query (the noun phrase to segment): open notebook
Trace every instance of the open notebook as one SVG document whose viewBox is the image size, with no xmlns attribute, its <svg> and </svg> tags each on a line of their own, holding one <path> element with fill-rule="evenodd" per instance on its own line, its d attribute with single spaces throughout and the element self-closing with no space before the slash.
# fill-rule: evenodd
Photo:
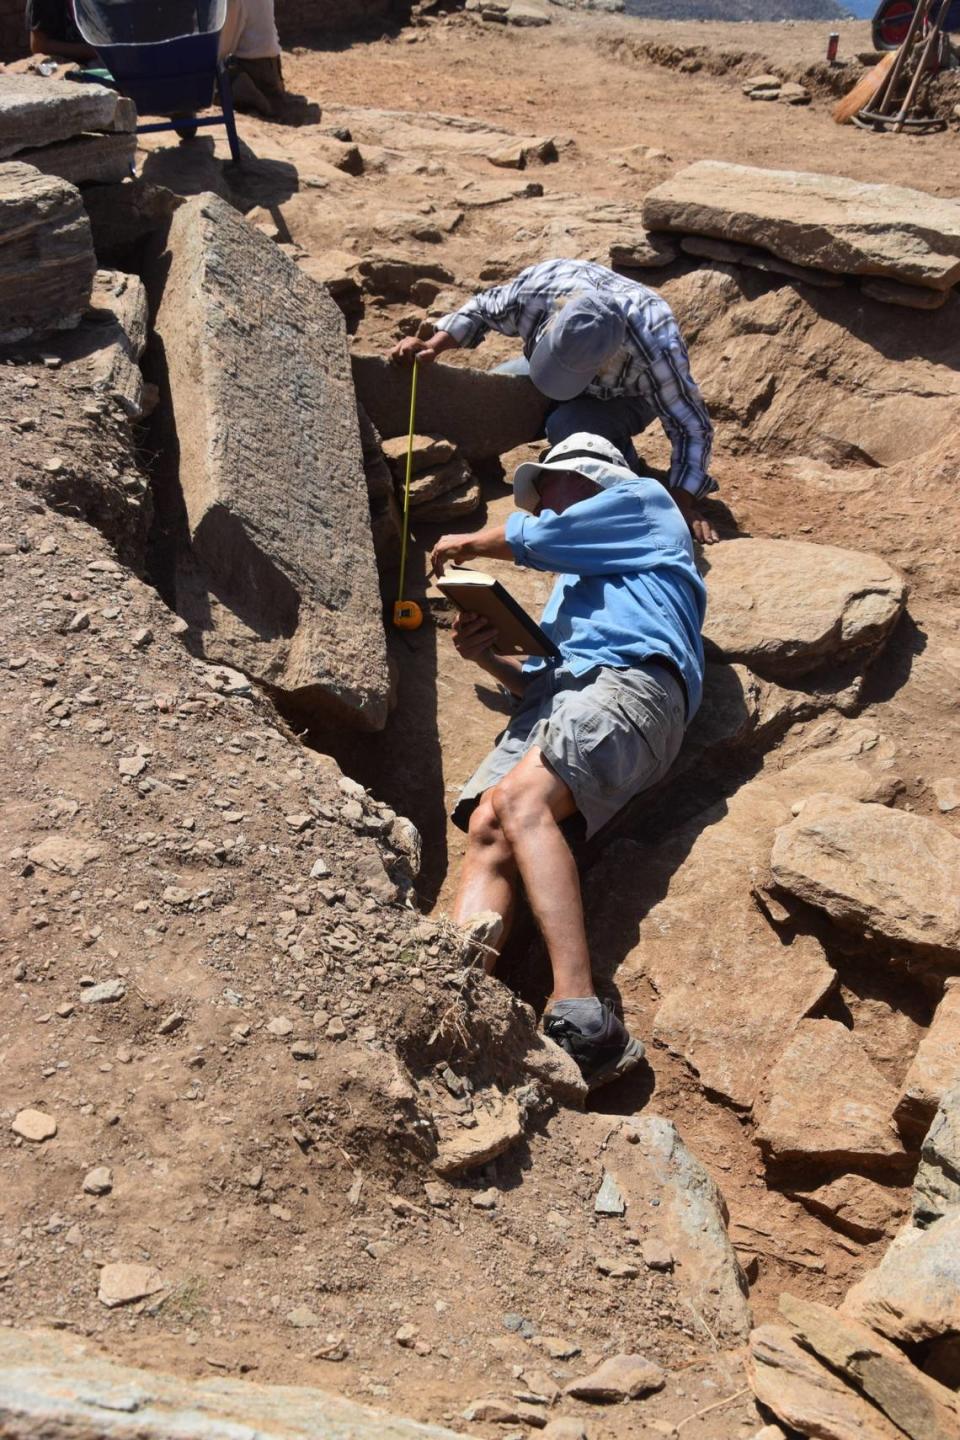
<svg viewBox="0 0 960 1440">
<path fill-rule="evenodd" d="M 496 653 L 508 655 L 527 655 L 555 659 L 561 658 L 558 649 L 498 580 L 488 574 L 459 567 L 448 567 L 443 577 L 436 581 L 437 588 L 462 611 L 479 614 L 491 621 L 498 631 L 498 638 L 492 647 Z"/>
</svg>

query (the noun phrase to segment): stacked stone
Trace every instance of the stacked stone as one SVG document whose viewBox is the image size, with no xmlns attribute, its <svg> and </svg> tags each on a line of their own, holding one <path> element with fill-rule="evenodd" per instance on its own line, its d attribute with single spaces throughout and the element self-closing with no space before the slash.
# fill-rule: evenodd
<svg viewBox="0 0 960 1440">
<path fill-rule="evenodd" d="M 58 176 L 75 184 L 116 182 L 124 179 L 130 172 L 135 153 L 136 110 L 131 101 L 100 85 L 74 83 L 32 75 L 5 75 L 0 97 L 0 159 L 16 158 L 34 166 L 44 174 Z"/>
<path fill-rule="evenodd" d="M 811 284 L 836 284 L 839 277 L 858 279 L 863 294 L 880 302 L 924 309 L 940 308 L 960 281 L 960 203 L 899 186 L 863 183 L 840 177 L 803 172 L 771 170 L 703 160 L 685 169 L 648 193 L 643 205 L 643 223 L 648 231 L 680 234 L 683 250 L 727 263 L 740 263 L 782 272 Z"/>
<path fill-rule="evenodd" d="M 90 301 L 96 265 L 90 226 L 77 188 L 56 177 L 43 175 L 30 165 L 14 162 L 0 165 L 0 344 L 11 344 L 78 325 Z"/>
<path fill-rule="evenodd" d="M 480 485 L 469 465 L 450 441 L 438 436 L 418 435 L 413 438 L 412 478 L 410 492 L 411 512 L 417 520 L 435 523 L 445 523 L 471 513 L 479 507 L 481 499 Z M 405 481 L 408 440 L 405 435 L 384 442 L 384 453 L 401 493 Z"/>
</svg>

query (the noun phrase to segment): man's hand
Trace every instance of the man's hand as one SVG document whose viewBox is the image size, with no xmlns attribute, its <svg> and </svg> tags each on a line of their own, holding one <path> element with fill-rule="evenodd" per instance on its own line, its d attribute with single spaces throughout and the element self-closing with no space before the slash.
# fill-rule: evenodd
<svg viewBox="0 0 960 1440">
<path fill-rule="evenodd" d="M 474 552 L 471 543 L 474 537 L 467 535 L 445 535 L 438 540 L 431 553 L 431 566 L 436 577 L 441 579 L 448 564 L 459 565 L 472 556 Z"/>
<path fill-rule="evenodd" d="M 389 355 L 391 363 L 402 366 L 412 366 L 415 362 L 421 366 L 433 363 L 444 350 L 457 347 L 456 341 L 447 332 L 438 331 L 428 340 L 423 340 L 416 336 L 407 337 L 394 346 Z"/>
<path fill-rule="evenodd" d="M 496 628 L 483 616 L 470 612 L 458 612 L 453 623 L 453 642 L 458 654 L 465 660 L 479 662 L 490 650 L 498 635 Z"/>
<path fill-rule="evenodd" d="M 505 525 L 491 527 L 465 535 L 443 535 L 432 550 L 431 563 L 436 577 L 441 579 L 446 565 L 453 564 L 459 565 L 470 559 L 485 557 L 512 561 L 515 556 L 505 537 Z"/>
<path fill-rule="evenodd" d="M 499 655 L 491 648 L 498 638 L 498 630 L 485 617 L 469 612 L 458 612 L 453 625 L 453 642 L 460 657 L 476 664 L 503 687 L 517 697 L 523 696 L 531 677 L 524 673 L 522 657 Z"/>
<path fill-rule="evenodd" d="M 702 544 L 718 543 L 720 537 L 710 521 L 700 511 L 695 500 L 687 491 L 678 489 L 670 491 L 674 500 L 681 512 L 695 540 Z"/>
</svg>

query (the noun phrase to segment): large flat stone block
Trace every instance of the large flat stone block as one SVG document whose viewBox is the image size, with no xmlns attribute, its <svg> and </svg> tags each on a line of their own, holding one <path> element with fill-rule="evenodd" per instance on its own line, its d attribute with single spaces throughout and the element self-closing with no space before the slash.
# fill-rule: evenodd
<svg viewBox="0 0 960 1440">
<path fill-rule="evenodd" d="M 206 614 L 197 621 L 205 656 L 243 670 L 304 710 L 324 710 L 330 719 L 378 730 L 386 721 L 388 688 L 385 641 L 356 406 L 341 313 L 328 294 L 217 196 L 198 195 L 174 213 L 162 248 L 148 266 L 147 277 L 167 380 L 169 418 L 192 548 L 205 586 Z"/>
<path fill-rule="evenodd" d="M 442 360 L 424 369 L 418 379 L 417 426 L 420 433 L 440 436 L 452 442 L 470 459 L 498 456 L 541 435 L 548 402 L 526 378 L 494 374 L 447 364 Z M 411 370 L 394 366 L 380 356 L 354 354 L 352 363 L 357 396 L 381 435 L 388 438 L 408 433 Z"/>
<path fill-rule="evenodd" d="M 758 245 L 787 261 L 840 274 L 882 276 L 943 291 L 960 281 L 960 202 L 899 186 L 867 183 L 809 172 L 770 170 L 716 161 L 698 161 L 649 192 L 643 204 L 643 224 L 649 230 L 688 233 Z"/>
<path fill-rule="evenodd" d="M 0 159 L 5 159 L 25 149 L 43 146 L 68 139 L 87 131 L 108 131 L 114 127 L 122 101 L 115 91 L 99 85 L 82 84 L 30 75 L 4 75 L 0 96 Z"/>
<path fill-rule="evenodd" d="M 29 1437 L 69 1435 L 79 1440 L 254 1440 L 380 1440 L 456 1440 L 455 1431 L 402 1419 L 312 1387 L 265 1385 L 219 1377 L 194 1382 L 125 1365 L 100 1357 L 92 1346 L 50 1331 L 0 1331 L 0 1428 L 6 1440 L 25 1440 Z"/>
<path fill-rule="evenodd" d="M 90 226 L 77 189 L 64 180 L 42 175 L 32 166 L 15 162 L 0 165 L 0 343 L 14 343 L 32 336 L 77 325 L 90 300 L 96 265 Z"/>
<path fill-rule="evenodd" d="M 18 159 L 33 165 L 44 174 L 56 175 L 75 184 L 121 182 L 130 174 L 136 151 L 136 136 L 129 131 L 110 134 L 83 134 L 64 141 L 21 152 Z"/>
</svg>

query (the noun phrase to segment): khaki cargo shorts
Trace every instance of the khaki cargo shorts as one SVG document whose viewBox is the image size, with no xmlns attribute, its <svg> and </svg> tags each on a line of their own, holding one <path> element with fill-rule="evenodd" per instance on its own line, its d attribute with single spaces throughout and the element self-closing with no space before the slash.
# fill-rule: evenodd
<svg viewBox="0 0 960 1440">
<path fill-rule="evenodd" d="M 582 675 L 575 675 L 565 666 L 543 671 L 531 683 L 495 747 L 464 786 L 451 818 L 464 831 L 481 796 L 506 776 L 532 747 L 538 747 L 554 772 L 569 786 L 586 826 L 587 839 L 599 830 L 632 798 L 657 782 L 668 770 L 680 749 L 685 729 L 685 690 L 673 670 L 653 659 L 631 668 L 596 667 Z"/>
</svg>

